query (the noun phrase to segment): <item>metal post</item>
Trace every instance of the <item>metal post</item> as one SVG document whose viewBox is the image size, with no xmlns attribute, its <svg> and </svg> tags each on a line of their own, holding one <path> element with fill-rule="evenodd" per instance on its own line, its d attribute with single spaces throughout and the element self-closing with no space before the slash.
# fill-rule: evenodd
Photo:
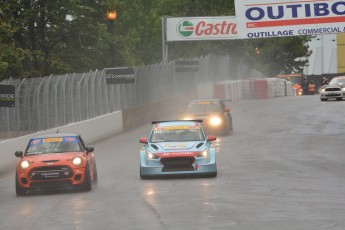
<svg viewBox="0 0 345 230">
<path fill-rule="evenodd" d="M 82 119 L 82 115 L 83 113 L 82 108 L 81 97 L 82 99 L 81 90 L 81 84 L 86 74 L 84 73 L 79 81 L 77 85 L 78 96 L 79 110 L 79 121 L 83 120 Z"/>
<path fill-rule="evenodd" d="M 62 105 L 63 107 L 63 111 L 62 118 L 63 116 L 62 125 L 63 125 L 67 124 L 67 108 L 66 110 L 67 105 L 66 94 L 67 85 L 68 73 L 67 75 L 66 73 L 65 78 L 63 82 L 62 93 L 63 101 Z M 69 100 L 71 99 L 69 96 Z M 69 93 L 68 89 L 67 92 Z"/>
<path fill-rule="evenodd" d="M 323 38 L 323 34 L 321 34 L 321 63 L 322 73 L 322 77 L 324 74 L 324 51 Z"/>
<path fill-rule="evenodd" d="M 162 29 L 161 27 L 162 33 L 162 59 L 163 63 L 166 62 L 168 62 L 168 45 L 166 39 L 166 17 L 161 17 L 161 23 Z"/>
<path fill-rule="evenodd" d="M 58 111 L 58 86 L 60 81 L 61 75 L 60 75 L 57 80 L 56 84 L 54 86 L 54 96 L 55 112 L 55 123 L 53 127 L 58 127 L 58 117 L 60 117 L 60 115 L 58 113 L 59 109 Z"/>
<path fill-rule="evenodd" d="M 97 69 L 96 69 L 92 78 L 91 79 L 91 87 L 92 99 L 92 103 L 91 103 L 93 111 L 92 111 L 93 113 L 91 118 L 97 117 L 96 112 L 96 105 L 95 101 L 96 103 L 97 92 L 100 92 L 96 90 L 96 79 L 98 71 Z"/>
<path fill-rule="evenodd" d="M 90 111 L 89 106 L 90 102 L 89 97 L 90 97 L 89 92 L 89 88 L 90 80 L 91 72 L 90 70 L 87 76 L 85 81 L 84 82 L 85 91 L 86 107 L 86 119 L 90 119 Z"/>
<path fill-rule="evenodd" d="M 39 93 L 37 93 L 40 89 L 44 82 L 46 78 L 47 77 L 44 77 L 40 84 L 38 86 L 35 91 L 35 93 L 37 97 L 37 113 L 38 125 L 38 129 L 37 126 L 35 131 L 41 130 L 41 124 L 40 111 L 39 107 L 40 103 L 39 100 L 40 102 L 39 97 L 40 97 Z M 49 113 L 48 116 L 49 118 Z"/>
<path fill-rule="evenodd" d="M 45 87 L 44 91 L 45 89 L 46 101 L 46 106 L 47 110 L 46 117 L 47 115 L 46 122 L 47 120 L 47 125 L 46 129 L 50 128 L 50 117 L 51 117 L 49 113 L 50 111 L 49 105 L 50 107 L 49 98 L 49 90 L 52 78 L 53 78 L 53 75 L 51 75 L 47 78 L 48 83 L 46 83 Z"/>
<path fill-rule="evenodd" d="M 104 93 L 103 91 L 104 98 L 105 102 L 104 100 L 105 106 L 105 113 L 110 113 L 108 112 L 112 110 L 109 110 L 108 99 L 108 87 L 106 83 L 105 76 L 104 78 L 105 74 L 105 72 L 106 71 L 102 70 L 100 79 L 101 83 L 100 84 L 100 89 L 98 90 L 102 90 L 102 85 L 104 88 Z M 100 96 L 100 103 L 102 103 L 102 99 Z"/>
<path fill-rule="evenodd" d="M 7 119 L 7 138 L 10 138 L 10 121 L 9 108 L 6 108 L 6 113 L 7 117 L 6 121 Z M 11 76 L 7 83 L 9 85 L 12 79 L 12 78 Z"/>
<path fill-rule="evenodd" d="M 21 136 L 21 132 L 20 117 L 20 111 L 19 106 L 20 108 L 19 99 L 19 95 L 21 88 L 21 87 L 26 79 L 25 77 L 21 82 L 17 88 L 16 92 L 17 94 L 16 104 L 17 110 L 17 122 L 19 134 L 19 136 Z"/>
<path fill-rule="evenodd" d="M 70 95 L 71 99 L 70 97 L 71 103 L 71 116 L 72 122 L 75 122 L 76 120 L 74 114 L 74 100 L 75 102 L 74 94 L 74 90 L 72 86 L 74 86 L 76 75 L 76 73 L 74 73 L 72 78 L 73 80 L 73 84 L 70 84 Z"/>
</svg>

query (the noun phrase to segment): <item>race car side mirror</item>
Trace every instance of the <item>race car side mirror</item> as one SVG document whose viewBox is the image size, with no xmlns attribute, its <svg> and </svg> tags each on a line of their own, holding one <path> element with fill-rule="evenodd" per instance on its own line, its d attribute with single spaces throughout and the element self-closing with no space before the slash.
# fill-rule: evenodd
<svg viewBox="0 0 345 230">
<path fill-rule="evenodd" d="M 230 108 L 226 108 L 228 107 L 224 108 L 224 112 L 230 112 Z"/>
<path fill-rule="evenodd" d="M 140 143 L 147 144 L 148 143 L 147 138 L 140 138 L 139 141 Z"/>
<path fill-rule="evenodd" d="M 216 137 L 211 135 L 210 134 L 207 138 L 208 141 L 212 141 L 216 140 Z"/>
<path fill-rule="evenodd" d="M 85 148 L 88 153 L 93 152 L 94 151 L 94 147 L 87 147 Z"/>
<path fill-rule="evenodd" d="M 22 157 L 23 156 L 23 152 L 21 151 L 16 151 L 15 154 L 16 157 Z"/>
</svg>

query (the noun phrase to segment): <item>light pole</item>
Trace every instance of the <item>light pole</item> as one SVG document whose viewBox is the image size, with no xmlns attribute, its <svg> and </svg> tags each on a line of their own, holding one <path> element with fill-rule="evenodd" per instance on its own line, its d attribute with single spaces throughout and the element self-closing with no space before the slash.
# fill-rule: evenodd
<svg viewBox="0 0 345 230">
<path fill-rule="evenodd" d="M 325 70 L 324 64 L 325 64 L 324 45 L 324 34 L 321 34 L 320 37 L 317 38 L 317 40 L 321 42 L 321 73 L 322 77 L 323 77 L 325 73 L 324 68 Z M 331 41 L 335 42 L 336 41 L 335 39 L 331 39 Z M 332 60 L 332 56 L 330 59 L 330 63 L 332 61 L 331 58 Z M 331 66 L 331 63 L 330 64 Z M 330 70 L 330 67 L 329 68 Z"/>
<path fill-rule="evenodd" d="M 115 50 L 113 42 L 114 33 L 115 27 L 114 22 L 117 16 L 116 11 L 114 10 L 108 10 L 106 14 L 106 17 L 109 22 L 109 25 L 108 29 L 112 36 L 110 47 L 111 57 L 111 64 L 113 68 L 115 65 Z"/>
<path fill-rule="evenodd" d="M 321 74 L 323 78 L 324 75 L 324 53 L 323 38 L 323 34 L 321 34 L 321 38 L 317 38 L 318 42 L 320 39 L 321 43 Z"/>
</svg>

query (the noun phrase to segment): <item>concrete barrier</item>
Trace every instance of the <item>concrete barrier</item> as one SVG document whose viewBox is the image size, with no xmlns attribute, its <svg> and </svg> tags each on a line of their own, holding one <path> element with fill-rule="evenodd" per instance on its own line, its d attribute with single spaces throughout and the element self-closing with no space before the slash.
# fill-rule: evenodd
<svg viewBox="0 0 345 230">
<path fill-rule="evenodd" d="M 155 102 L 157 103 L 152 103 L 146 104 L 123 110 L 123 118 L 122 116 L 123 127 L 125 131 L 129 130 L 147 122 L 158 119 L 158 118 L 162 117 L 165 112 L 165 103 L 161 102 Z"/>
<path fill-rule="evenodd" d="M 74 123 L 61 127 L 16 138 L 0 142 L 1 155 L 0 166 L 0 176 L 5 174 L 15 169 L 15 165 L 18 160 L 14 155 L 15 151 L 20 150 L 25 151 L 28 141 L 32 138 L 38 135 L 42 135 L 51 133 L 55 133 L 59 128 L 59 132 L 63 133 L 64 132 L 77 133 L 81 134 L 86 144 L 89 145 L 95 142 L 108 137 L 114 135 L 123 131 L 122 116 L 122 111 L 118 111 L 113 113 L 104 115 L 96 118 L 85 121 Z"/>
</svg>

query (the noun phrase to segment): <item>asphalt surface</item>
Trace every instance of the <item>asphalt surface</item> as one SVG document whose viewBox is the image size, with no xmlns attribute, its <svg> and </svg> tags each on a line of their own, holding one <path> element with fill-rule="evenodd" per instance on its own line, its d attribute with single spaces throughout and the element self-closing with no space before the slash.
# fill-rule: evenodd
<svg viewBox="0 0 345 230">
<path fill-rule="evenodd" d="M 229 136 L 219 137 L 217 144 L 217 154 L 218 176 L 214 178 L 200 178 L 139 180 L 139 138 L 146 137 L 150 129 L 150 124 L 145 125 L 94 144 L 98 170 L 99 184 L 89 192 L 57 191 L 32 193 L 23 197 L 15 197 L 14 174 L 0 179 L 0 230 L 41 229 L 58 230 L 83 229 L 181 229 L 185 230 L 192 229 L 271 230 L 345 230 L 345 101 L 320 102 L 318 95 L 312 96 L 275 98 L 266 100 L 248 100 L 231 103 L 231 110 L 235 129 Z"/>
</svg>

